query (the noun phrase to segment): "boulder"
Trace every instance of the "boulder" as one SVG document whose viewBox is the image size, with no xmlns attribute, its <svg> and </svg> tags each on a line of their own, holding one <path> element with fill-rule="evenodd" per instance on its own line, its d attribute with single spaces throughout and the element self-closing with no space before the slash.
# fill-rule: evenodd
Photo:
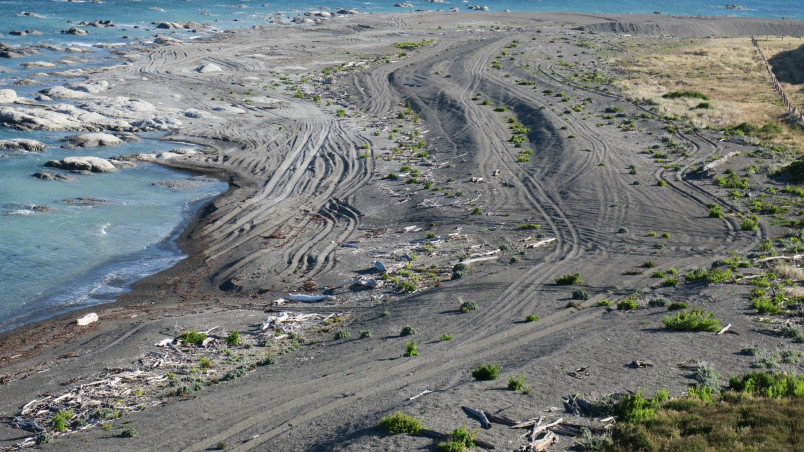
<svg viewBox="0 0 804 452">
<path fill-rule="evenodd" d="M 222 68 L 218 65 L 213 63 L 206 63 L 196 68 L 196 71 L 200 73 L 221 72 Z"/>
<path fill-rule="evenodd" d="M 10 89 L 2 89 L 0 92 L 0 104 L 5 104 L 14 103 L 18 98 L 15 91 Z"/>
<path fill-rule="evenodd" d="M 90 31 L 84 30 L 76 27 L 72 27 L 66 30 L 61 30 L 62 35 L 63 34 L 68 34 L 81 36 L 88 35 Z"/>
<path fill-rule="evenodd" d="M 68 174 L 59 173 L 43 172 L 37 172 L 31 176 L 42 180 L 53 181 L 63 181 L 67 182 L 76 180 L 76 177 Z"/>
<path fill-rule="evenodd" d="M 104 173 L 117 171 L 116 167 L 108 160 L 102 158 L 91 156 L 79 156 L 74 157 L 70 157 L 60 160 L 52 160 L 45 163 L 43 166 L 82 172 L 99 172 Z"/>
<path fill-rule="evenodd" d="M 67 147 L 73 148 L 77 147 L 86 148 L 102 146 L 117 146 L 122 144 L 125 142 L 114 135 L 103 133 L 89 133 L 87 134 L 74 135 L 64 138 L 63 140 L 67 145 Z"/>
<path fill-rule="evenodd" d="M 337 11 L 337 14 L 346 15 L 354 15 L 359 14 L 359 12 L 355 10 L 349 9 L 341 9 Z"/>
<path fill-rule="evenodd" d="M 95 113 L 86 111 L 69 104 L 55 104 L 53 105 L 38 105 L 29 107 L 6 107 L 0 106 L 0 125 L 22 130 L 69 131 L 79 131 L 96 132 L 104 130 L 127 131 L 136 131 L 140 130 L 124 120 L 111 118 Z"/>
<path fill-rule="evenodd" d="M 0 140 L 0 149 L 13 150 L 22 150 L 30 152 L 40 152 L 47 149 L 47 145 L 38 141 L 29 139 L 8 139 L 6 140 Z"/>
</svg>

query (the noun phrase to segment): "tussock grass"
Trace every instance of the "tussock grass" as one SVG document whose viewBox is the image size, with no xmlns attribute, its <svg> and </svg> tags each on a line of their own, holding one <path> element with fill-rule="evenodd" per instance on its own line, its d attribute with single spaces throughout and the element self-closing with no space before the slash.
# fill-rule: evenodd
<svg viewBox="0 0 804 452">
<path fill-rule="evenodd" d="M 775 267 L 774 271 L 779 279 L 788 279 L 798 281 L 804 280 L 804 269 L 788 264 L 780 264 Z"/>
</svg>

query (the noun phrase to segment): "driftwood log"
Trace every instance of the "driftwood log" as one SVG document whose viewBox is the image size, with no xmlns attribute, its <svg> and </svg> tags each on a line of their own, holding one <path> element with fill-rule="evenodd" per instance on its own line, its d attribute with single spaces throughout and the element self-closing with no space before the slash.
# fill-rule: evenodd
<svg viewBox="0 0 804 452">
<path fill-rule="evenodd" d="M 469 415 L 479 419 L 484 429 L 488 429 L 492 427 L 486 415 L 483 411 L 474 409 L 466 406 L 460 407 Z"/>
</svg>

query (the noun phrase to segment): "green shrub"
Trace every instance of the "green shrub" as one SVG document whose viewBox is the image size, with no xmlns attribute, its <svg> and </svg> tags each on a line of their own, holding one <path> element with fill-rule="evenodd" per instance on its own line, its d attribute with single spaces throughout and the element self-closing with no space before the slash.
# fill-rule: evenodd
<svg viewBox="0 0 804 452">
<path fill-rule="evenodd" d="M 70 409 L 65 410 L 59 410 L 56 415 L 51 421 L 52 425 L 54 431 L 59 432 L 63 432 L 67 429 L 66 425 L 68 420 L 72 419 L 74 412 Z"/>
<path fill-rule="evenodd" d="M 710 99 L 709 97 L 702 93 L 692 90 L 681 90 L 667 93 L 661 96 L 666 99 L 687 98 L 695 98 L 700 99 L 705 101 Z"/>
<path fill-rule="evenodd" d="M 714 204 L 710 204 L 709 206 L 709 210 L 708 217 L 711 218 L 723 218 L 724 214 L 723 215 L 723 210 L 721 206 Z"/>
<path fill-rule="evenodd" d="M 335 335 L 335 339 L 338 340 L 347 339 L 351 337 L 351 333 L 350 329 L 346 328 L 345 329 L 339 330 Z"/>
<path fill-rule="evenodd" d="M 38 434 L 35 439 L 35 444 L 40 445 L 48 444 L 52 442 L 53 442 L 54 438 L 50 433 L 44 432 L 39 434 Z"/>
<path fill-rule="evenodd" d="M 660 271 L 656 271 L 652 273 L 651 278 L 665 278 L 667 275 L 664 273 Z"/>
<path fill-rule="evenodd" d="M 579 273 L 569 274 L 555 279 L 556 283 L 560 285 L 579 285 L 584 284 L 582 280 Z"/>
<path fill-rule="evenodd" d="M 669 311 L 680 310 L 688 309 L 689 306 L 685 303 L 681 302 L 674 302 L 669 305 L 667 310 Z"/>
<path fill-rule="evenodd" d="M 677 278 L 668 278 L 663 281 L 662 280 L 661 286 L 666 287 L 677 287 L 679 282 Z"/>
<path fill-rule="evenodd" d="M 633 394 L 623 396 L 617 406 L 617 416 L 620 421 L 632 423 L 647 421 L 653 418 L 657 409 L 659 408 L 659 401 L 652 399 L 646 399 L 641 391 Z"/>
<path fill-rule="evenodd" d="M 270 354 L 257 361 L 256 365 L 261 366 L 271 365 L 276 363 L 276 359 L 272 354 L 271 356 Z"/>
<path fill-rule="evenodd" d="M 408 325 L 408 326 L 403 327 L 399 335 L 405 337 L 403 336 L 415 335 L 417 331 L 413 327 Z"/>
<path fill-rule="evenodd" d="M 709 109 L 711 108 L 711 104 L 708 102 L 701 102 L 694 107 L 697 109 Z"/>
<path fill-rule="evenodd" d="M 588 427 L 580 427 L 580 435 L 578 438 L 578 445 L 581 450 L 590 451 L 606 451 L 611 449 L 614 445 L 612 437 L 606 434 L 598 435 L 593 435 Z"/>
<path fill-rule="evenodd" d="M 446 333 L 445 334 L 441 336 L 440 341 L 451 341 L 453 338 L 454 337 L 450 334 Z"/>
<path fill-rule="evenodd" d="M 483 365 L 472 371 L 472 376 L 477 380 L 481 380 L 485 381 L 490 380 L 496 380 L 499 376 L 500 366 L 496 364 L 486 364 L 488 365 Z"/>
<path fill-rule="evenodd" d="M 406 433 L 414 435 L 418 434 L 422 428 L 422 423 L 414 417 L 406 415 L 400 412 L 396 412 L 395 414 L 386 416 L 382 418 L 379 424 L 379 427 L 385 429 L 391 434 L 397 434 Z"/>
<path fill-rule="evenodd" d="M 240 345 L 241 344 L 241 340 L 239 331 L 235 330 L 233 330 L 228 334 L 227 339 L 227 345 L 232 346 Z"/>
<path fill-rule="evenodd" d="M 523 375 L 517 377 L 509 377 L 507 388 L 512 391 L 518 391 L 524 389 L 524 380 L 525 376 Z"/>
<path fill-rule="evenodd" d="M 473 215 L 480 215 L 482 214 L 482 210 L 478 207 L 477 207 L 470 213 Z"/>
<path fill-rule="evenodd" d="M 525 230 L 536 230 L 540 228 L 540 224 L 526 223 L 525 223 L 518 226 L 518 229 Z"/>
<path fill-rule="evenodd" d="M 464 425 L 452 431 L 450 435 L 450 441 L 445 443 L 438 444 L 437 449 L 440 452 L 461 452 L 471 448 L 475 447 L 475 443 L 473 442 L 474 434 L 469 433 Z"/>
<path fill-rule="evenodd" d="M 744 220 L 740 222 L 740 229 L 744 231 L 756 231 L 758 228 L 758 223 L 759 225 L 758 219 L 754 218 L 745 218 Z"/>
<path fill-rule="evenodd" d="M 130 425 L 126 425 L 120 435 L 122 437 L 127 438 L 131 438 L 135 437 L 139 434 L 138 433 L 134 427 L 134 426 Z"/>
<path fill-rule="evenodd" d="M 789 375 L 781 373 L 767 373 L 755 371 L 740 377 L 731 377 L 729 383 L 729 389 L 740 392 L 759 394 L 769 398 L 796 397 L 804 397 L 804 374 L 794 375 Z"/>
<path fill-rule="evenodd" d="M 615 303 L 610 300 L 606 299 L 602 300 L 600 300 L 597 302 L 597 306 L 605 307 L 610 306 L 614 304 Z"/>
<path fill-rule="evenodd" d="M 529 314 L 531 315 L 526 316 L 526 322 L 535 322 L 539 321 L 539 317 L 533 314 Z"/>
<path fill-rule="evenodd" d="M 360 333 L 360 339 L 367 339 L 372 337 L 372 330 L 361 330 Z"/>
<path fill-rule="evenodd" d="M 101 408 L 96 410 L 92 413 L 92 417 L 96 419 L 113 419 L 118 417 L 118 413 L 115 409 L 106 407 L 107 408 Z"/>
<path fill-rule="evenodd" d="M 787 338 L 791 338 L 798 342 L 804 342 L 804 332 L 799 328 L 792 326 L 783 326 L 780 332 L 783 337 Z"/>
<path fill-rule="evenodd" d="M 201 345 L 207 337 L 207 335 L 203 333 L 200 333 L 195 330 L 190 331 L 182 334 L 179 337 L 183 345 L 191 344 L 196 345 Z"/>
<path fill-rule="evenodd" d="M 716 332 L 720 330 L 721 326 L 713 313 L 706 312 L 698 308 L 695 308 L 689 311 L 685 310 L 679 312 L 674 316 L 665 317 L 662 322 L 667 329 L 678 331 L 701 331 Z"/>
<path fill-rule="evenodd" d="M 670 301 L 668 299 L 661 297 L 657 297 L 650 300 L 649 299 L 648 306 L 651 308 L 665 307 Z"/>
<path fill-rule="evenodd" d="M 775 315 L 781 313 L 781 307 L 771 299 L 767 297 L 759 297 L 752 300 L 752 304 L 751 305 L 752 309 L 756 309 L 758 313 L 763 314 Z"/>
<path fill-rule="evenodd" d="M 463 278 L 466 277 L 470 268 L 468 264 L 462 262 L 456 264 L 453 268 L 452 280 Z"/>
<path fill-rule="evenodd" d="M 638 304 L 637 303 L 634 299 L 630 298 L 626 298 L 617 304 L 617 309 L 621 311 L 627 311 L 634 310 L 638 308 Z"/>
<path fill-rule="evenodd" d="M 472 301 L 464 301 L 460 306 L 460 312 L 462 313 L 466 313 L 477 310 L 478 306 L 476 302 Z"/>
<path fill-rule="evenodd" d="M 418 352 L 417 343 L 415 340 L 410 342 L 406 341 L 405 344 L 405 353 L 402 355 L 406 357 L 418 356 Z"/>
<path fill-rule="evenodd" d="M 589 299 L 589 295 L 587 291 L 582 289 L 580 289 L 572 292 L 572 299 L 575 300 L 580 300 L 584 301 Z"/>
<path fill-rule="evenodd" d="M 339 108 L 339 109 L 336 110 L 336 115 L 339 119 L 340 118 L 344 117 L 346 113 L 344 109 Z"/>
<path fill-rule="evenodd" d="M 656 185 L 660 187 L 664 187 L 667 186 L 667 182 L 663 180 L 659 180 Z"/>
</svg>

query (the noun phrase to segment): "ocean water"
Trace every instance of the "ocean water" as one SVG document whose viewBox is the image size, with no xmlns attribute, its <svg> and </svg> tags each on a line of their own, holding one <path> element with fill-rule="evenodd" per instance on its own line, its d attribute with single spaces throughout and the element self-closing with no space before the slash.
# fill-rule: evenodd
<svg viewBox="0 0 804 452">
<path fill-rule="evenodd" d="M 152 164 L 143 164 L 111 174 L 78 175 L 75 182 L 41 181 L 30 176 L 46 161 L 79 154 L 105 157 L 134 152 L 156 152 L 186 146 L 149 139 L 117 147 L 75 151 L 60 147 L 60 141 L 67 133 L 38 132 L 26 133 L 0 127 L 0 138 L 35 138 L 50 146 L 43 154 L 0 150 L 0 331 L 71 309 L 109 301 L 127 289 L 132 282 L 176 264 L 183 257 L 172 241 L 201 202 L 225 190 L 223 183 L 190 176 Z M 740 0 L 741 10 L 727 10 L 724 3 L 689 0 L 624 0 L 604 2 L 597 0 L 445 0 L 444 4 L 412 0 L 413 8 L 393 7 L 397 1 L 307 0 L 280 0 L 267 3 L 262 0 L 106 0 L 102 2 L 53 0 L 0 0 L 0 42 L 13 46 L 48 45 L 86 48 L 90 53 L 77 54 L 40 48 L 36 54 L 14 59 L 0 58 L 0 89 L 12 88 L 21 96 L 31 96 L 42 89 L 68 82 L 52 72 L 117 63 L 116 55 L 95 45 L 149 43 L 157 32 L 186 40 L 232 28 L 268 25 L 271 16 L 278 15 L 289 18 L 311 10 L 348 8 L 363 13 L 466 9 L 470 4 L 487 5 L 491 11 L 618 13 L 745 16 L 804 19 L 804 3 L 800 0 Z M 209 26 L 205 32 L 156 30 L 151 23 L 158 20 L 199 22 Z M 116 26 L 104 28 L 81 26 L 91 33 L 80 36 L 59 33 L 83 21 L 111 20 Z M 57 68 L 23 68 L 23 62 L 56 62 Z M 173 190 L 157 183 L 178 180 L 186 181 L 181 190 Z M 45 72 L 35 78 L 39 84 L 16 84 L 20 80 Z M 24 36 L 11 35 L 12 31 L 37 30 Z M 96 202 L 75 202 L 80 198 L 95 198 Z"/>
</svg>

